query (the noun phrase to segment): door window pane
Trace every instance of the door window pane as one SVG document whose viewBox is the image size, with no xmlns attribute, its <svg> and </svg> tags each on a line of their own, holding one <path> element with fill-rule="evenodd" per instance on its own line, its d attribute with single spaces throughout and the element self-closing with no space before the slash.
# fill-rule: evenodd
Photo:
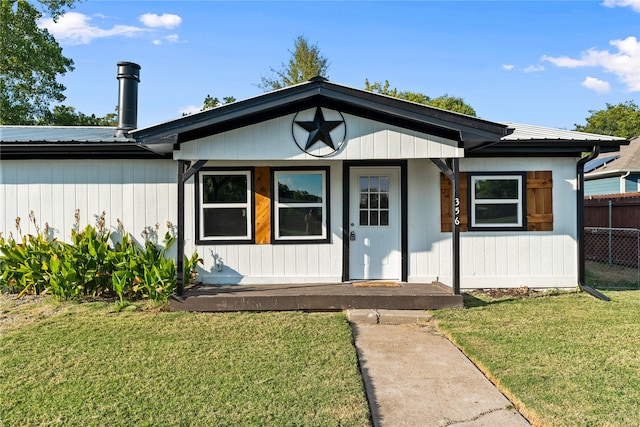
<svg viewBox="0 0 640 427">
<path fill-rule="evenodd" d="M 359 176 L 360 188 L 360 209 L 359 222 L 360 226 L 389 226 L 389 176 Z"/>
</svg>

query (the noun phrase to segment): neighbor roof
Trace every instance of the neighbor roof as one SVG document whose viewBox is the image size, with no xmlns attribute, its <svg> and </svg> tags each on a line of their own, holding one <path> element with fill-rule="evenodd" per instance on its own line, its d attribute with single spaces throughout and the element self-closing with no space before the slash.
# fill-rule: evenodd
<svg viewBox="0 0 640 427">
<path fill-rule="evenodd" d="M 586 176 L 591 177 L 609 175 L 615 175 L 630 172 L 640 172 L 640 136 L 632 139 L 629 144 L 620 146 L 619 151 L 599 156 L 593 162 L 601 160 L 600 164 L 593 164 L 591 170 Z M 614 157 L 616 158 L 611 158 L 607 161 L 603 161 L 608 157 Z"/>
</svg>

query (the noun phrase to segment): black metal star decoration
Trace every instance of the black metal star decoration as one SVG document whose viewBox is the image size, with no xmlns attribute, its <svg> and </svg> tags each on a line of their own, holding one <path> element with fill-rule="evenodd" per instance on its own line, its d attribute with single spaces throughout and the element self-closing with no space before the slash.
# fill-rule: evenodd
<svg viewBox="0 0 640 427">
<path fill-rule="evenodd" d="M 331 137 L 330 132 L 344 122 L 342 121 L 326 121 L 320 107 L 319 106 L 316 110 L 313 121 L 296 121 L 295 123 L 309 132 L 305 148 L 305 152 L 318 141 L 322 142 L 335 151 L 336 147 Z"/>
</svg>

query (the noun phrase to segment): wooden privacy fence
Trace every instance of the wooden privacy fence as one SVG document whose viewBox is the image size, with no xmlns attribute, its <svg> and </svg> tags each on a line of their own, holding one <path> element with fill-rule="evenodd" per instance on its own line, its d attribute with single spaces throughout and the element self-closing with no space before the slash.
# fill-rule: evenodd
<svg viewBox="0 0 640 427">
<path fill-rule="evenodd" d="M 629 228 L 640 229 L 640 193 L 627 193 L 618 195 L 590 196 L 585 198 L 584 205 L 584 223 L 585 227 L 598 227 Z"/>
</svg>

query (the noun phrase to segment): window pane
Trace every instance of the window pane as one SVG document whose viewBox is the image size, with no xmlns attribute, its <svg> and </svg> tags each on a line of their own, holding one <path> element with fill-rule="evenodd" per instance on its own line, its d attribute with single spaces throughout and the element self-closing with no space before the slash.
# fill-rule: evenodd
<svg viewBox="0 0 640 427">
<path fill-rule="evenodd" d="M 203 175 L 203 203 L 247 203 L 247 175 Z"/>
<path fill-rule="evenodd" d="M 367 209 L 368 207 L 368 198 L 366 194 L 361 194 L 360 197 L 360 208 L 363 209 Z"/>
<path fill-rule="evenodd" d="M 322 189 L 323 177 L 321 173 L 295 174 L 280 173 L 278 176 L 278 190 L 279 202 L 284 203 L 293 203 L 297 202 L 310 203 L 322 203 Z"/>
<path fill-rule="evenodd" d="M 389 211 L 382 210 L 381 212 L 380 210 L 380 225 L 383 226 L 388 226 L 389 224 Z"/>
<path fill-rule="evenodd" d="M 318 236 L 322 235 L 322 226 L 323 222 L 322 213 L 322 208 L 279 208 L 279 235 L 283 237 L 286 236 Z"/>
<path fill-rule="evenodd" d="M 205 237 L 232 237 L 247 236 L 247 221 L 246 208 L 203 208 L 204 234 Z"/>
<path fill-rule="evenodd" d="M 371 211 L 370 214 L 370 224 L 368 225 L 374 226 L 378 225 L 378 211 Z"/>
<path fill-rule="evenodd" d="M 367 226 L 368 224 L 368 211 L 364 210 L 361 210 L 360 212 L 360 216 L 359 225 L 362 226 Z"/>
<path fill-rule="evenodd" d="M 380 191 L 383 192 L 388 192 L 389 190 L 389 177 L 387 176 L 381 176 L 380 179 Z"/>
<path fill-rule="evenodd" d="M 379 191 L 379 177 L 375 176 L 371 176 L 370 179 L 370 190 L 371 192 L 375 192 Z"/>
<path fill-rule="evenodd" d="M 380 208 L 384 209 L 388 209 L 389 205 L 389 201 L 388 194 L 380 194 Z"/>
<path fill-rule="evenodd" d="M 475 199 L 517 199 L 519 190 L 519 181 L 515 179 L 483 179 L 475 181 Z"/>
<path fill-rule="evenodd" d="M 518 204 L 475 204 L 475 224 L 518 224 Z"/>
<path fill-rule="evenodd" d="M 367 176 L 361 176 L 359 180 L 360 188 L 360 192 L 368 192 L 369 190 L 369 181 Z"/>
<path fill-rule="evenodd" d="M 379 208 L 378 207 L 378 194 L 370 194 L 370 208 L 375 209 Z"/>
</svg>

